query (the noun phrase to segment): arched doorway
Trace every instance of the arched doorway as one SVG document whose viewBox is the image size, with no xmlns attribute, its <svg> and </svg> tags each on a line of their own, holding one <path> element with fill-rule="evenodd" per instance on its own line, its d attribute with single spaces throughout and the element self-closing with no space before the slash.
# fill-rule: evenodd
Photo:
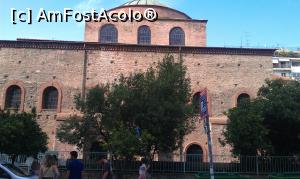
<svg viewBox="0 0 300 179">
<path fill-rule="evenodd" d="M 203 162 L 203 151 L 201 147 L 202 146 L 200 146 L 196 144 L 193 144 L 189 146 L 186 151 L 186 161 L 189 162 Z"/>
</svg>

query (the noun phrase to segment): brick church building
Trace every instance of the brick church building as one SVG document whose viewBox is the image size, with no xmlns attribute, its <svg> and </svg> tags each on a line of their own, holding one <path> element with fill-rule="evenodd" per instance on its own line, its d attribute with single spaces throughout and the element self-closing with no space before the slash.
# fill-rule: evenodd
<svg viewBox="0 0 300 179">
<path fill-rule="evenodd" d="M 116 80 L 121 73 L 127 75 L 133 72 L 146 69 L 160 60 L 167 54 L 171 54 L 176 58 L 182 57 L 188 70 L 187 76 L 191 79 L 192 92 L 196 95 L 201 89 L 208 88 L 209 109 L 212 132 L 213 153 L 220 155 L 229 155 L 231 150 L 227 147 L 222 147 L 219 142 L 219 138 L 222 138 L 222 132 L 227 122 L 224 112 L 237 105 L 238 101 L 243 98 L 255 98 L 257 92 L 267 78 L 272 78 L 272 61 L 273 49 L 259 49 L 207 47 L 207 39 L 206 32 L 207 20 L 193 19 L 184 13 L 166 6 L 154 0 L 134 0 L 113 9 L 115 11 L 128 11 L 128 7 L 134 10 L 142 11 L 147 8 L 154 8 L 158 14 L 158 20 L 154 22 L 145 21 L 139 22 L 88 22 L 85 26 L 85 37 L 83 42 L 20 39 L 15 41 L 8 41 L 0 40 L 0 109 L 7 109 L 16 108 L 20 111 L 29 111 L 35 106 L 38 114 L 38 122 L 42 128 L 49 136 L 49 150 L 62 151 L 74 150 L 73 146 L 60 143 L 55 136 L 57 127 L 59 123 L 77 112 L 73 100 L 76 94 L 84 94 L 90 88 L 98 84 L 104 84 Z M 188 153 L 202 153 L 207 157 L 207 138 L 204 131 L 202 122 L 198 120 L 195 131 L 185 137 L 181 152 Z M 199 115 L 194 117 L 199 120 Z"/>
</svg>

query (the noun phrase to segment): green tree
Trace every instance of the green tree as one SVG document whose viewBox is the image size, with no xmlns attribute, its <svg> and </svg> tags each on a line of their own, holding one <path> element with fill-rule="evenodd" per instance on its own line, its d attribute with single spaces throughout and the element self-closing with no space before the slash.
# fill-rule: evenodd
<svg viewBox="0 0 300 179">
<path fill-rule="evenodd" d="M 300 53 L 298 52 L 291 51 L 284 49 L 280 50 L 277 50 L 274 55 L 277 57 L 285 57 L 296 58 L 300 58 Z"/>
<path fill-rule="evenodd" d="M 190 99 L 190 81 L 186 76 L 186 68 L 183 64 L 182 60 L 175 62 L 173 56 L 166 56 L 155 68 L 151 67 L 145 72 L 141 72 L 129 75 L 128 77 L 121 76 L 118 81 L 112 84 L 106 97 L 103 90 L 99 97 L 86 98 L 86 102 L 79 100 L 81 105 L 86 110 L 82 110 L 84 117 L 80 122 L 74 118 L 66 121 L 61 126 L 58 133 L 58 137 L 62 141 L 74 144 L 80 143 L 80 146 L 88 141 L 86 135 L 91 128 L 83 126 L 91 120 L 92 126 L 100 127 L 94 131 L 94 135 L 100 136 L 98 139 L 104 142 L 106 147 L 111 149 L 117 157 L 124 158 L 132 158 L 137 155 L 146 156 L 152 159 L 154 153 L 161 152 L 171 152 L 177 149 L 182 143 L 183 137 L 193 129 L 193 124 L 190 118 L 192 108 L 189 103 Z M 98 104 L 89 106 L 85 104 L 92 100 L 92 101 L 102 99 Z M 98 105 L 100 106 L 98 111 L 89 109 Z M 99 121 L 94 118 L 95 114 L 100 114 Z M 94 126 L 95 121 L 99 124 Z"/>
<path fill-rule="evenodd" d="M 258 94 L 260 98 L 264 101 L 264 112 L 263 110 L 264 124 L 265 128 L 269 130 L 268 137 L 272 144 L 273 150 L 269 152 L 275 155 L 291 155 L 300 153 L 300 138 L 299 140 L 300 132 L 300 83 L 296 81 L 282 80 L 275 80 L 271 81 L 266 81 L 266 85 L 265 85 L 260 89 Z"/>
<path fill-rule="evenodd" d="M 263 109 L 263 104 L 258 100 L 252 102 L 248 101 L 242 101 L 239 107 L 231 109 L 228 111 L 227 115 L 229 119 L 229 122 L 224 133 L 225 140 L 221 141 L 222 145 L 229 144 L 232 148 L 232 153 L 235 155 L 249 155 L 254 156 L 259 153 L 264 154 L 266 150 L 270 148 L 270 143 L 267 137 L 268 131 L 265 127 L 263 123 L 264 121 L 262 107 Z"/>
<path fill-rule="evenodd" d="M 75 102 L 77 111 L 78 109 L 82 114 L 82 116 L 73 116 L 61 123 L 57 132 L 57 137 L 60 141 L 74 145 L 76 145 L 79 149 L 83 149 L 85 143 L 94 142 L 90 140 L 92 139 L 102 141 L 107 143 L 109 134 L 105 127 L 102 118 L 104 112 L 106 107 L 105 105 L 106 101 L 105 94 L 109 87 L 99 86 L 93 87 L 95 88 L 90 89 L 85 99 L 79 95 L 75 96 Z"/>
<path fill-rule="evenodd" d="M 190 80 L 186 76 L 186 68 L 183 64 L 182 60 L 175 62 L 173 56 L 167 56 L 154 68 L 150 68 L 144 73 L 139 73 L 133 74 L 126 78 L 122 76 L 118 83 L 114 84 L 108 97 L 111 107 L 109 112 L 110 116 L 110 121 L 116 121 L 112 126 L 116 131 L 121 128 L 131 134 L 131 136 L 136 136 L 136 129 L 140 129 L 141 133 L 138 140 L 132 145 L 136 145 L 136 154 L 153 158 L 153 154 L 159 152 L 171 152 L 177 149 L 182 143 L 183 137 L 192 130 L 193 124 L 189 117 L 191 114 L 191 106 L 189 105 L 190 97 Z"/>
<path fill-rule="evenodd" d="M 246 103 L 236 108 L 230 109 L 228 113 L 227 113 L 229 120 L 226 131 L 224 133 L 225 139 L 221 142 L 231 145 L 234 154 L 251 155 L 261 154 L 278 155 L 291 155 L 300 153 L 300 84 L 295 81 L 273 80 L 274 81 L 267 80 L 265 85 L 259 89 L 257 100 Z"/>
<path fill-rule="evenodd" d="M 36 115 L 33 113 L 11 113 L 8 111 L 0 111 L 0 152 L 9 155 L 12 159 L 13 163 L 14 163 L 18 155 L 35 156 L 40 152 L 43 152 L 47 150 L 47 141 L 48 137 L 47 137 L 46 133 L 42 132 L 41 128 L 39 126 L 36 121 Z"/>
</svg>

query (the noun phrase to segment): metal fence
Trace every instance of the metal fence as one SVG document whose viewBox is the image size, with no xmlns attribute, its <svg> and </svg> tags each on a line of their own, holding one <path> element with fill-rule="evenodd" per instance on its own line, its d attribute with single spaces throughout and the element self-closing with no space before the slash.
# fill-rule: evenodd
<svg viewBox="0 0 300 179">
<path fill-rule="evenodd" d="M 296 156 L 269 156 L 265 157 L 261 156 L 242 156 L 236 157 L 225 155 L 213 155 L 214 164 L 215 172 L 235 173 L 254 174 L 285 173 L 300 173 L 300 158 Z M 173 155 L 172 157 L 160 159 L 161 158 L 157 158 L 150 163 L 152 173 L 186 173 L 209 172 L 209 165 L 207 156 L 199 155 L 189 155 L 186 154 L 182 155 Z M 140 161 L 124 160 L 118 160 L 108 155 L 108 158 L 111 158 L 110 162 L 111 161 L 114 172 L 137 172 L 139 167 L 141 163 Z M 99 155 L 103 155 L 103 153 L 96 153 L 86 152 L 81 154 L 79 158 L 83 161 L 86 170 L 101 170 L 101 166 L 97 163 L 97 159 Z M 58 156 L 59 162 L 61 166 L 65 166 L 68 158 L 69 158 L 69 152 L 59 152 Z"/>
<path fill-rule="evenodd" d="M 259 156 L 242 156 L 236 157 L 221 155 L 213 155 L 214 165 L 215 172 L 230 173 L 253 174 L 257 175 L 275 173 L 300 173 L 300 158 L 296 156 L 269 156 L 265 157 Z M 150 173 L 187 173 L 209 172 L 209 165 L 208 160 L 206 156 L 198 155 L 180 155 L 178 156 L 174 156 L 171 158 L 160 160 L 152 161 L 150 164 Z M 108 155 L 114 172 L 117 173 L 136 173 L 140 165 L 140 161 L 128 160 L 118 160 Z M 97 163 L 97 159 L 99 155 L 103 155 L 103 153 L 96 153 L 86 152 L 84 153 L 80 153 L 79 158 L 84 164 L 86 171 L 97 171 L 102 169 L 99 163 Z M 61 168 L 64 169 L 69 158 L 69 152 L 57 152 L 56 154 L 58 158 L 58 163 Z M 23 164 L 29 164 L 27 162 L 23 160 Z M 0 160 L 4 158 L 0 156 Z M 41 154 L 39 158 L 43 158 Z M 24 159 L 24 157 L 20 157 L 20 159 Z"/>
</svg>

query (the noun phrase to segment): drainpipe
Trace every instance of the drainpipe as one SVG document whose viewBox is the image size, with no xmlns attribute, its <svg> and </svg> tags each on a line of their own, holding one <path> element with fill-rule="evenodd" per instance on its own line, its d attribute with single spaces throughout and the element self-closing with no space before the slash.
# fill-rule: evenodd
<svg viewBox="0 0 300 179">
<path fill-rule="evenodd" d="M 182 59 L 182 47 L 180 45 L 179 50 L 179 61 L 183 60 Z"/>
<path fill-rule="evenodd" d="M 84 57 L 83 72 L 83 76 L 82 85 L 82 89 L 81 96 L 84 101 L 85 101 L 86 97 L 86 82 L 87 78 L 86 80 L 87 76 L 87 66 L 88 54 L 87 54 L 88 52 L 86 48 L 86 44 L 84 42 Z"/>
</svg>

